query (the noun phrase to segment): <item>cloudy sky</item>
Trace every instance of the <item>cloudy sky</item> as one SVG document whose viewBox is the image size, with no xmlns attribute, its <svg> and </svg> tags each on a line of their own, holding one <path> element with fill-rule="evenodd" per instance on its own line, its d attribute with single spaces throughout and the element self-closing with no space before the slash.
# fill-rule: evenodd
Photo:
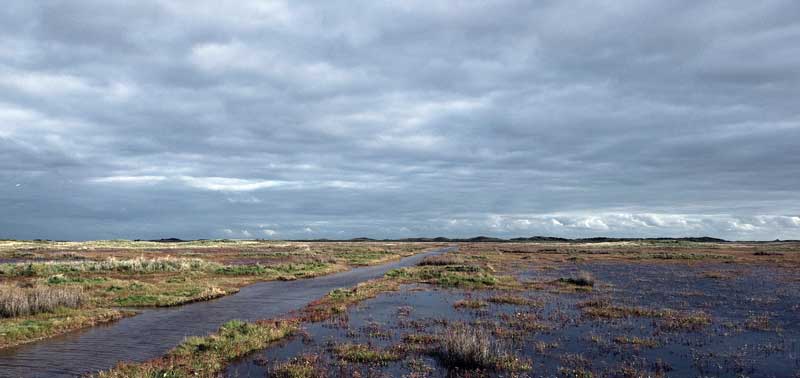
<svg viewBox="0 0 800 378">
<path fill-rule="evenodd" d="M 11 1 L 0 6 L 0 237 L 68 239 L 151 238 L 317 238 L 439 236 L 713 236 L 734 239 L 800 239 L 800 1 L 585 1 L 365 2 L 169 1 L 44 1 Z"/>
</svg>

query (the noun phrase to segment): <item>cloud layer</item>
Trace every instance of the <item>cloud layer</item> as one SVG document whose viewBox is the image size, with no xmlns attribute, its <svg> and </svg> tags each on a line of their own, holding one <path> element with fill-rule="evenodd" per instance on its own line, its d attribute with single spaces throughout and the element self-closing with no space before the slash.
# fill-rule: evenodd
<svg viewBox="0 0 800 378">
<path fill-rule="evenodd" d="M 239 1 L 223 5 L 216 1 L 144 1 L 20 1 L 0 8 L 0 237 L 49 238 L 262 237 L 266 238 L 452 236 L 490 235 L 621 236 L 671 236 L 708 235 L 733 239 L 800 238 L 800 46 L 800 4 L 793 1 L 702 3 L 687 1 L 660 3 L 635 1 L 521 2 L 325 2 L 319 3 Z"/>
</svg>

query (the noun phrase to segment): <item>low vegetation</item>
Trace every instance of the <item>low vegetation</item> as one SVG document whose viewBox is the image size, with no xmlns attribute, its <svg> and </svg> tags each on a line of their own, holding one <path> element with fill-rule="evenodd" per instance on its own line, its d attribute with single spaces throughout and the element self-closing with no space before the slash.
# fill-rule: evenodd
<svg viewBox="0 0 800 378">
<path fill-rule="evenodd" d="M 169 272 L 204 271 L 208 272 L 220 269 L 220 264 L 215 263 L 195 258 L 158 258 L 154 259 L 140 258 L 121 260 L 112 257 L 102 261 L 68 261 L 50 262 L 12 263 L 0 264 L 0 275 L 9 277 L 20 276 L 46 276 L 55 274 L 74 273 L 106 273 L 110 272 L 138 274 Z"/>
<path fill-rule="evenodd" d="M 385 279 L 378 279 L 359 284 L 354 287 L 349 289 L 343 288 L 333 290 L 326 296 L 309 304 L 300 313 L 300 319 L 304 321 L 313 322 L 317 322 L 328 319 L 338 314 L 344 313 L 348 307 L 369 298 L 372 298 L 383 292 L 398 290 L 399 286 L 397 282 Z"/>
<path fill-rule="evenodd" d="M 614 338 L 614 342 L 618 344 L 625 345 L 639 346 L 652 348 L 658 346 L 659 344 L 657 340 L 649 338 L 644 338 L 636 336 L 618 336 Z"/>
<path fill-rule="evenodd" d="M 655 318 L 660 319 L 658 326 L 660 330 L 666 331 L 689 330 L 698 330 L 712 323 L 709 315 L 703 312 L 683 312 L 670 309 L 655 309 L 638 306 L 631 306 L 617 305 L 608 300 L 599 299 L 587 301 L 579 304 L 578 307 L 582 309 L 585 315 L 592 318 L 599 318 L 614 319 L 636 317 Z"/>
<path fill-rule="evenodd" d="M 59 307 L 50 312 L 4 319 L 0 323 L 0 348 L 12 346 L 72 331 L 83 328 L 114 321 L 126 316 L 134 315 L 129 311 L 123 311 L 115 309 L 106 309 L 102 308 L 92 309 L 72 309 L 64 307 Z"/>
<path fill-rule="evenodd" d="M 86 297 L 82 290 L 76 289 L 55 288 L 46 286 L 21 287 L 13 285 L 0 285 L 0 317 L 8 318 L 33 315 L 46 312 L 52 312 L 59 308 L 78 308 L 86 301 Z"/>
<path fill-rule="evenodd" d="M 516 371 L 531 370 L 531 363 L 520 358 L 510 352 L 506 346 L 494 339 L 491 335 L 480 329 L 461 324 L 457 324 L 447 328 L 445 332 L 440 338 L 440 345 L 434 354 L 444 366 L 460 369 L 486 369 Z"/>
<path fill-rule="evenodd" d="M 36 315 L 40 331 L 32 331 L 33 326 L 21 331 L 0 333 L 0 346 L 25 342 L 25 335 L 30 335 L 29 341 L 104 321 L 112 317 L 93 315 L 110 313 L 123 314 L 113 308 L 174 306 L 217 298 L 237 292 L 243 286 L 264 280 L 292 280 L 313 277 L 345 270 L 356 266 L 374 264 L 414 254 L 433 245 L 412 243 L 298 243 L 255 241 L 234 241 L 218 240 L 185 242 L 169 240 L 165 242 L 131 241 L 64 242 L 34 241 L 0 241 L 0 255 L 4 261 L 0 266 L 0 327 L 15 328 L 15 321 Z M 72 318 L 60 318 L 56 313 L 63 309 L 72 309 Z M 46 326 L 49 316 L 58 327 Z M 74 320 L 73 327 L 62 324 Z"/>
<path fill-rule="evenodd" d="M 485 301 L 474 299 L 466 299 L 462 300 L 458 300 L 452 305 L 456 308 L 477 309 L 482 308 L 487 306 L 487 303 Z"/>
<path fill-rule="evenodd" d="M 354 344 L 347 343 L 335 345 L 332 349 L 333 354 L 342 360 L 350 362 L 363 363 L 382 364 L 400 359 L 401 355 L 396 351 L 378 349 L 372 346 L 361 344 Z"/>
<path fill-rule="evenodd" d="M 444 266 L 422 266 L 396 269 L 388 272 L 386 276 L 403 282 L 412 283 L 426 283 L 446 287 L 466 288 L 477 289 L 495 288 L 500 289 L 509 289 L 520 288 L 521 284 L 512 276 L 502 276 L 494 274 L 490 269 L 474 265 L 446 265 Z"/>
<path fill-rule="evenodd" d="M 587 287 L 593 287 L 595 284 L 595 280 L 591 273 L 585 272 L 580 272 L 574 277 L 563 277 L 559 279 L 559 281 L 565 283 L 578 286 Z"/>
<path fill-rule="evenodd" d="M 301 356 L 295 357 L 287 361 L 274 366 L 270 372 L 270 377 L 281 378 L 321 378 L 326 376 L 325 372 L 319 365 L 319 356 L 315 355 L 303 355 Z"/>
<path fill-rule="evenodd" d="M 538 301 L 523 297 L 523 296 L 505 293 L 491 296 L 487 298 L 488 302 L 499 304 L 505 304 L 521 306 L 542 306 L 542 302 Z"/>
<path fill-rule="evenodd" d="M 384 277 L 351 287 L 335 289 L 287 318 L 253 323 L 229 322 L 211 336 L 190 338 L 161 358 L 143 363 L 124 363 L 99 375 L 105 377 L 209 377 L 223 375 L 226 364 L 297 333 L 295 340 L 279 345 L 296 345 L 297 352 L 277 354 L 285 360 L 259 360 L 269 377 L 299 377 L 378 376 L 403 372 L 410 376 L 525 376 L 535 369 L 536 376 L 592 377 L 599 376 L 663 376 L 674 367 L 682 377 L 690 367 L 673 365 L 651 358 L 652 354 L 679 344 L 682 358 L 691 359 L 696 367 L 708 361 L 728 363 L 739 356 L 731 353 L 712 355 L 710 340 L 741 334 L 782 337 L 781 316 L 764 308 L 731 322 L 732 328 L 717 327 L 719 301 L 696 287 L 674 289 L 664 282 L 699 282 L 716 287 L 734 287 L 743 281 L 736 272 L 747 270 L 744 265 L 730 265 L 740 262 L 770 264 L 784 268 L 800 267 L 798 256 L 787 247 L 771 258 L 765 258 L 753 247 L 732 248 L 725 244 L 648 242 L 594 243 L 506 243 L 464 244 L 459 251 L 423 259 L 418 266 L 391 270 Z M 387 261 L 409 252 L 403 247 L 382 250 L 371 244 L 357 246 L 349 256 L 345 245 L 334 245 L 325 250 L 283 246 L 269 253 L 245 243 L 242 251 L 205 256 L 204 247 L 194 246 L 167 259 L 201 259 L 209 263 L 191 268 L 144 268 L 64 271 L 34 265 L 33 274 L 16 273 L 1 277 L 30 286 L 84 290 L 88 297 L 79 308 L 62 307 L 22 318 L 64 316 L 114 305 L 127 306 L 171 305 L 209 296 L 223 295 L 245 283 L 268 279 L 297 279 L 364 264 Z M 561 333 L 582 326 L 590 334 L 574 343 Z M 61 266 L 86 266 L 103 261 L 96 255 Z M 773 353 L 787 347 L 779 342 L 758 347 L 760 352 Z M 788 286 L 799 281 L 789 268 L 779 280 Z M 697 367 L 698 376 L 725 376 L 719 370 Z M 144 260 L 162 258 L 143 248 Z M 595 364 L 595 360 L 613 355 L 610 364 Z M 766 298 L 756 298 L 752 303 L 775 304 Z M 311 333 L 315 329 L 324 329 L 323 338 Z M 664 305 L 657 298 L 677 298 Z M 453 304 L 432 309 L 431 303 Z M 42 256 L 42 251 L 30 250 L 31 256 Z M 398 307 L 384 311 L 386 302 Z M 419 302 L 407 301 L 418 293 Z M 370 303 L 384 304 L 370 310 Z M 136 255 L 117 260 L 136 260 Z M 670 274 L 666 279 L 653 272 Z M 380 295 L 400 290 L 402 294 Z M 448 369 L 440 375 L 435 369 Z"/>
<path fill-rule="evenodd" d="M 444 255 L 430 256 L 425 258 L 417 265 L 424 266 L 436 266 L 459 265 L 465 265 L 466 261 L 462 258 L 454 255 L 455 254 L 442 254 Z"/>
<path fill-rule="evenodd" d="M 169 377 L 173 378 L 192 377 L 215 377 L 225 367 L 227 362 L 244 355 L 254 350 L 261 349 L 273 342 L 280 340 L 290 335 L 298 329 L 295 321 L 262 321 L 254 323 L 250 323 L 234 320 L 223 325 L 216 333 L 206 337 L 191 337 L 161 358 L 143 363 L 121 363 L 113 369 L 97 374 L 101 378 L 154 378 Z"/>
</svg>

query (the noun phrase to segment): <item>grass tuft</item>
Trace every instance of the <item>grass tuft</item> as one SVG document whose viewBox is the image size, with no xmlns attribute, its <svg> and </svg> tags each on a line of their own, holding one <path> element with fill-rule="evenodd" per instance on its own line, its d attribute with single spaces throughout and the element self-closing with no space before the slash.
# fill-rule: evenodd
<svg viewBox="0 0 800 378">
<path fill-rule="evenodd" d="M 527 298 L 518 295 L 508 294 L 498 294 L 500 295 L 495 295 L 488 298 L 487 301 L 498 304 L 505 304 L 523 306 L 541 306 L 544 304 L 542 302 Z"/>
<path fill-rule="evenodd" d="M 459 309 L 463 308 L 470 309 L 479 309 L 487 306 L 487 303 L 483 301 L 474 299 L 464 299 L 456 301 L 453 305 L 454 308 Z"/>
<path fill-rule="evenodd" d="M 113 257 L 103 261 L 75 261 L 24 263 L 10 263 L 0 264 L 0 275 L 7 276 L 46 276 L 69 273 L 98 272 L 143 273 L 201 271 L 213 271 L 221 268 L 220 264 L 196 258 L 165 258 L 149 259 L 145 258 L 125 259 L 120 260 Z"/>
<path fill-rule="evenodd" d="M 580 272 L 574 277 L 564 277 L 559 279 L 560 282 L 567 283 L 573 285 L 584 287 L 593 287 L 595 284 L 595 280 L 593 276 L 588 272 Z"/>
<path fill-rule="evenodd" d="M 481 329 L 469 327 L 463 324 L 459 324 L 447 329 L 440 339 L 440 347 L 436 350 L 435 355 L 443 365 L 450 368 L 465 369 L 487 369 L 513 371 L 523 371 L 532 369 L 530 362 L 521 359 L 507 350 L 505 346 L 496 340 L 488 333 Z"/>
<path fill-rule="evenodd" d="M 395 351 L 377 349 L 371 346 L 363 344 L 340 344 L 334 346 L 332 350 L 337 357 L 345 361 L 361 363 L 382 364 L 398 360 L 401 358 L 400 354 Z"/>
<path fill-rule="evenodd" d="M 33 315 L 46 312 L 52 312 L 57 309 L 62 307 L 71 308 L 78 308 L 86 301 L 86 297 L 83 291 L 79 289 L 56 288 L 48 286 L 34 286 L 29 288 L 25 288 L 11 285 L 0 285 L 0 317 L 6 318 Z"/>
<path fill-rule="evenodd" d="M 271 370 L 270 377 L 281 378 L 321 378 L 326 376 L 325 372 L 319 366 L 319 357 L 316 355 L 303 355 L 298 357 L 295 357 L 285 362 L 275 365 Z"/>
</svg>

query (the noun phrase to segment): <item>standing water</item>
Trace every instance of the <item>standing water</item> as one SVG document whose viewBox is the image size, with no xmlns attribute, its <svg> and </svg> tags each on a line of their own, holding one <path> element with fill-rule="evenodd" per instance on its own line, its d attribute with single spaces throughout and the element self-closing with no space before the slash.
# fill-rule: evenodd
<svg viewBox="0 0 800 378">
<path fill-rule="evenodd" d="M 237 294 L 206 302 L 200 302 L 172 308 L 147 310 L 136 316 L 123 319 L 110 325 L 101 326 L 20 346 L 0 350 L 0 377 L 70 377 L 110 368 L 119 361 L 142 361 L 160 356 L 189 336 L 206 335 L 216 330 L 227 321 L 234 319 L 249 321 L 277 317 L 302 307 L 309 302 L 323 296 L 335 288 L 352 286 L 360 282 L 380 277 L 390 269 L 414 265 L 425 257 L 454 250 L 457 247 L 446 247 L 408 257 L 388 264 L 358 268 L 344 272 L 315 278 L 292 281 L 273 281 L 257 283 L 244 288 Z"/>
</svg>

